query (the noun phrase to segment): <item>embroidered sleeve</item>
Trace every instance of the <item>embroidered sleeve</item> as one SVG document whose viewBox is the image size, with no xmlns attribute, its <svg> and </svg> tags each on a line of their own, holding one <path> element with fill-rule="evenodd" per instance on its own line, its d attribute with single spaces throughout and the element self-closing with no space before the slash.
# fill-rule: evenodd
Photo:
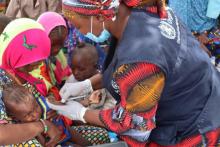
<svg viewBox="0 0 220 147">
<path fill-rule="evenodd" d="M 100 111 L 100 117 L 101 121 L 105 124 L 107 128 L 119 134 L 123 133 L 131 129 L 139 130 L 144 131 L 151 131 L 155 126 L 155 114 L 157 109 L 157 105 L 162 91 L 164 86 L 165 78 L 164 74 L 158 67 L 153 64 L 145 63 L 135 63 L 131 64 L 126 64 L 119 67 L 113 75 L 113 78 L 116 82 L 119 87 L 121 99 L 120 103 L 116 107 L 112 109 L 104 110 Z"/>
</svg>

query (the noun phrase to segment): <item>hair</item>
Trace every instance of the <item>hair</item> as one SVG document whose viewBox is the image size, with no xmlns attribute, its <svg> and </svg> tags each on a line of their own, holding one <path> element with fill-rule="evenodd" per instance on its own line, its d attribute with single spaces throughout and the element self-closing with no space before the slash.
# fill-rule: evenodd
<svg viewBox="0 0 220 147">
<path fill-rule="evenodd" d="M 58 26 L 53 29 L 51 31 L 49 35 L 50 36 L 58 35 L 56 36 L 61 37 L 62 37 L 64 30 L 67 30 L 67 28 L 63 26 Z M 68 32 L 67 31 L 67 33 L 68 33 Z"/>
<path fill-rule="evenodd" d="M 98 53 L 95 47 L 95 46 L 92 45 L 88 43 L 87 43 L 82 42 L 78 43 L 76 48 L 73 50 L 73 54 L 72 59 L 73 59 L 75 55 L 82 54 L 88 58 L 93 60 L 92 61 L 95 63 L 93 64 L 97 64 L 98 60 Z"/>
<path fill-rule="evenodd" d="M 31 93 L 24 87 L 20 85 L 14 84 L 9 84 L 5 86 L 4 86 L 2 94 L 2 99 L 5 105 L 6 109 L 6 110 L 10 112 L 12 105 L 12 103 L 18 104 L 18 105 L 23 103 L 27 101 L 28 100 L 27 95 L 31 95 Z"/>
<path fill-rule="evenodd" d="M 0 15 L 0 23 L 1 21 L 0 26 L 0 35 L 4 30 L 4 29 L 10 22 L 11 20 L 12 22 L 12 19 L 4 15 Z"/>
</svg>

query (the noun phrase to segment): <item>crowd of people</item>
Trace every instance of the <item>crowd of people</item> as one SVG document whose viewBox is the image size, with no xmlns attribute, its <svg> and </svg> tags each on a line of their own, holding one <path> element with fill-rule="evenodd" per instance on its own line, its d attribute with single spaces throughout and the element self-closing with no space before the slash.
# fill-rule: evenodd
<svg viewBox="0 0 220 147">
<path fill-rule="evenodd" d="M 0 146 L 90 146 L 97 145 L 101 146 L 107 144 L 117 147 L 117 142 L 123 141 L 125 146 L 136 147 L 148 146 L 153 147 L 172 147 L 217 146 L 220 139 L 220 117 L 218 117 L 220 98 L 220 23 L 219 19 L 220 11 L 220 0 L 189 0 L 185 1 L 175 0 L 120 0 L 0 0 L 0 1 Z"/>
</svg>

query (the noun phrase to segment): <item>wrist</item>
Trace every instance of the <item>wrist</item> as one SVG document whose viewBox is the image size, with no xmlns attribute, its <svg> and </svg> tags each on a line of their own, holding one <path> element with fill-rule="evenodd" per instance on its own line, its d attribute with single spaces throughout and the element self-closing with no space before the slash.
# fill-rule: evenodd
<svg viewBox="0 0 220 147">
<path fill-rule="evenodd" d="M 42 131 L 45 135 L 47 133 L 49 129 L 48 124 L 46 120 L 40 119 L 41 124 L 43 127 L 43 131 Z"/>
<path fill-rule="evenodd" d="M 87 79 L 85 80 L 86 84 L 86 91 L 87 89 L 86 93 L 89 94 L 93 92 L 92 84 L 90 79 Z"/>
<path fill-rule="evenodd" d="M 80 113 L 80 120 L 84 123 L 86 123 L 85 116 L 86 112 L 88 109 L 84 107 L 83 107 Z"/>
</svg>

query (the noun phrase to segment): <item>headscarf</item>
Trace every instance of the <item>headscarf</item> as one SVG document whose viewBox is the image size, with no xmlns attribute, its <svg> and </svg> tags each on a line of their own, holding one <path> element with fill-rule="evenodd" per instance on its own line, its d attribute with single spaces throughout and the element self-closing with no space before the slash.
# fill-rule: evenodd
<svg viewBox="0 0 220 147">
<path fill-rule="evenodd" d="M 129 7 L 140 7 L 148 10 L 152 12 L 152 11 L 156 10 L 156 11 L 160 17 L 161 18 L 166 18 L 167 16 L 166 10 L 165 7 L 166 7 L 165 0 L 156 0 L 155 6 L 151 7 L 144 7 L 145 3 L 146 4 L 145 0 L 121 0 L 123 1 L 117 0 L 96 0 L 98 1 L 90 0 L 63 0 L 63 12 L 65 16 L 70 16 L 70 18 L 73 14 L 71 13 L 75 12 L 81 15 L 90 16 L 102 16 L 106 19 L 115 19 L 115 15 L 117 12 L 120 2 L 126 3 L 125 4 Z"/>
<path fill-rule="evenodd" d="M 48 69 L 51 82 L 53 86 L 57 86 L 62 83 L 63 80 L 67 79 L 67 77 L 71 74 L 71 70 L 67 63 L 67 60 L 61 48 L 60 51 L 55 57 L 50 57 L 47 63 L 49 68 Z M 49 37 L 50 32 L 54 29 L 59 26 L 63 26 L 66 28 L 67 28 L 65 19 L 59 14 L 55 12 L 46 12 L 42 14 L 41 14 L 38 19 L 37 21 L 40 23 L 41 23 L 48 35 Z M 56 85 L 57 83 L 58 85 Z"/>
<path fill-rule="evenodd" d="M 49 37 L 50 32 L 56 27 L 58 26 L 62 26 L 67 27 L 66 24 L 66 23 L 63 17 L 59 14 L 55 12 L 46 12 L 42 14 L 41 14 L 37 20 L 37 22 L 38 22 L 43 25 L 43 28 L 44 26 L 46 32 L 48 35 Z"/>
<path fill-rule="evenodd" d="M 36 87 L 39 92 L 44 95 L 45 93 L 44 87 L 43 87 L 42 83 L 38 80 L 32 77 L 32 76 L 17 70 L 17 68 L 42 60 L 46 59 L 49 55 L 50 53 L 50 40 L 46 33 L 45 33 L 44 29 L 40 24 L 35 21 L 31 19 L 25 18 L 21 18 L 13 21 L 7 25 L 0 37 L 0 67 L 9 72 L 24 79 L 25 80 Z"/>
<path fill-rule="evenodd" d="M 119 0 L 101 0 L 97 1 L 89 0 L 63 0 L 63 10 L 64 14 L 69 15 L 71 15 L 72 12 L 75 12 L 81 15 L 92 16 L 96 16 L 100 15 L 107 19 L 112 19 L 116 16 L 115 15 L 120 3 L 119 4 Z"/>
</svg>

